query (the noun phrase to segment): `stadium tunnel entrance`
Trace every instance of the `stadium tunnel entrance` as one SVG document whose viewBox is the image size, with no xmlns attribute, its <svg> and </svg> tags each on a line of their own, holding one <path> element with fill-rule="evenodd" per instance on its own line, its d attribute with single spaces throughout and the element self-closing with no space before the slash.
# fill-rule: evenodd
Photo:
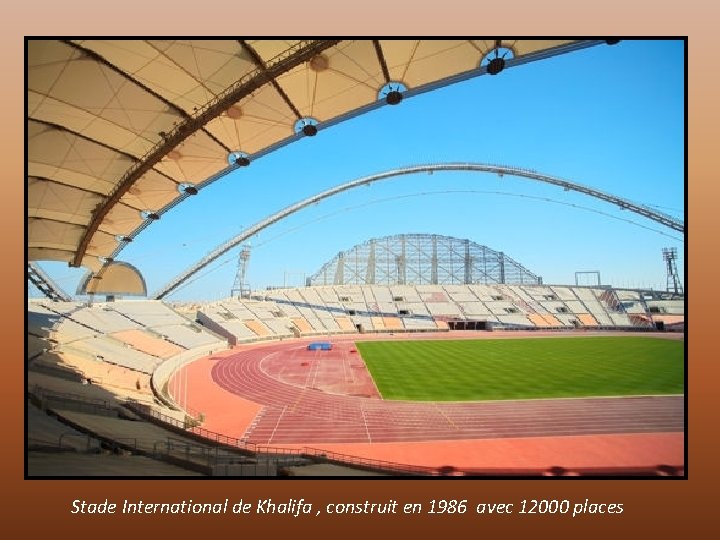
<svg viewBox="0 0 720 540">
<path fill-rule="evenodd" d="M 447 321 L 448 326 L 450 330 L 466 330 L 470 331 L 485 330 L 490 330 L 491 328 L 487 321 L 463 320 L 456 320 L 454 321 Z"/>
</svg>

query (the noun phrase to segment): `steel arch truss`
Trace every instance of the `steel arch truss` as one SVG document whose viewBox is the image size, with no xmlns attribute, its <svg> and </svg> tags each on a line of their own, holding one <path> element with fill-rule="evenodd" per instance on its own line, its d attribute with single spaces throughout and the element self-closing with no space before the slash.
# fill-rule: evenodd
<svg viewBox="0 0 720 540">
<path fill-rule="evenodd" d="M 368 176 L 345 183 L 312 196 L 287 207 L 250 227 L 232 239 L 221 245 L 197 263 L 174 279 L 155 294 L 153 298 L 160 299 L 173 291 L 197 272 L 228 251 L 264 229 L 306 207 L 343 192 L 383 180 L 413 174 L 441 171 L 476 172 L 522 177 L 560 187 L 567 191 L 575 191 L 604 201 L 647 218 L 684 234 L 685 226 L 683 221 L 638 203 L 571 181 L 540 173 L 534 170 L 500 165 L 473 163 L 445 163 L 410 166 Z"/>
<path fill-rule="evenodd" d="M 466 239 L 430 234 L 408 234 L 382 237 L 369 240 L 337 255 L 308 280 L 310 285 L 356 285 L 377 284 L 381 285 L 410 284 L 416 285 L 425 284 L 441 285 L 458 284 L 540 284 L 543 280 L 504 254 Z"/>
</svg>

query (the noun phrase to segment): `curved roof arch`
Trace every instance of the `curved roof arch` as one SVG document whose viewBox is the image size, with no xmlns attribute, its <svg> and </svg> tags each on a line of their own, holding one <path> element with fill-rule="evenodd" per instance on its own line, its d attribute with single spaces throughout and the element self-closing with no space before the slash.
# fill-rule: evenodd
<svg viewBox="0 0 720 540">
<path fill-rule="evenodd" d="M 239 234 L 216 248 L 195 264 L 176 277 L 154 294 L 154 298 L 161 299 L 181 285 L 197 272 L 236 246 L 268 227 L 309 206 L 343 192 L 380 181 L 407 175 L 440 171 L 473 172 L 517 176 L 575 191 L 601 200 L 638 214 L 684 234 L 685 222 L 646 206 L 578 183 L 544 174 L 534 170 L 508 166 L 477 163 L 446 163 L 420 165 L 396 169 L 359 178 L 336 186 L 304 199 L 281 210 L 247 228 Z"/>
<path fill-rule="evenodd" d="M 227 161 L 236 151 L 252 160 L 345 119 L 386 104 L 379 91 L 390 82 L 402 83 L 406 97 L 489 72 L 483 62 L 492 51 L 510 49 L 513 57 L 506 60 L 506 68 L 602 43 L 596 40 L 120 40 L 28 39 L 26 43 L 27 89 L 27 260 L 56 260 L 98 271 L 106 260 L 114 260 L 124 246 L 162 214 L 238 166 Z M 304 133 L 296 131 L 297 121 L 310 118 L 318 125 Z"/>
</svg>

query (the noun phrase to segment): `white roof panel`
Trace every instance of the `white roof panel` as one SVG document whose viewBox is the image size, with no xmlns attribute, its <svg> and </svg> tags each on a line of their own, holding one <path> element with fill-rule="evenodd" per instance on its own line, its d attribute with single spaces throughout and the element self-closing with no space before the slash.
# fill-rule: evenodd
<svg viewBox="0 0 720 540">
<path fill-rule="evenodd" d="M 411 91 L 453 75 L 472 76 L 484 74 L 479 62 L 497 44 L 492 40 L 194 40 L 78 40 L 28 39 L 27 52 L 28 260 L 60 260 L 97 269 L 97 257 L 114 258 L 123 246 L 114 235 L 134 236 L 144 225 L 140 209 L 161 213 L 183 196 L 177 184 L 202 185 L 228 169 L 228 153 L 235 151 L 255 155 L 295 136 L 294 124 L 306 115 L 325 123 L 377 102 L 379 90 L 389 81 L 402 81 Z M 516 58 L 538 53 L 556 54 L 598 43 L 543 40 L 502 41 Z"/>
</svg>

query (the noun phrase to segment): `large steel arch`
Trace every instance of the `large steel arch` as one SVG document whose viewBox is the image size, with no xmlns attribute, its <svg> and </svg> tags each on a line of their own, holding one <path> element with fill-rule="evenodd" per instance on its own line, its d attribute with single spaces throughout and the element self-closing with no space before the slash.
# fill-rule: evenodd
<svg viewBox="0 0 720 540">
<path fill-rule="evenodd" d="M 156 293 L 152 298 L 161 299 L 178 287 L 197 272 L 228 251 L 269 226 L 308 206 L 330 197 L 357 187 L 371 184 L 379 181 L 406 175 L 444 171 L 479 172 L 522 177 L 575 191 L 607 202 L 640 215 L 684 234 L 685 229 L 684 222 L 673 217 L 632 201 L 577 183 L 537 172 L 533 170 L 501 165 L 474 163 L 443 163 L 411 166 L 392 170 L 363 177 L 331 188 L 291 205 L 244 230 L 238 235 L 218 247 L 194 265 L 175 278 Z"/>
</svg>

